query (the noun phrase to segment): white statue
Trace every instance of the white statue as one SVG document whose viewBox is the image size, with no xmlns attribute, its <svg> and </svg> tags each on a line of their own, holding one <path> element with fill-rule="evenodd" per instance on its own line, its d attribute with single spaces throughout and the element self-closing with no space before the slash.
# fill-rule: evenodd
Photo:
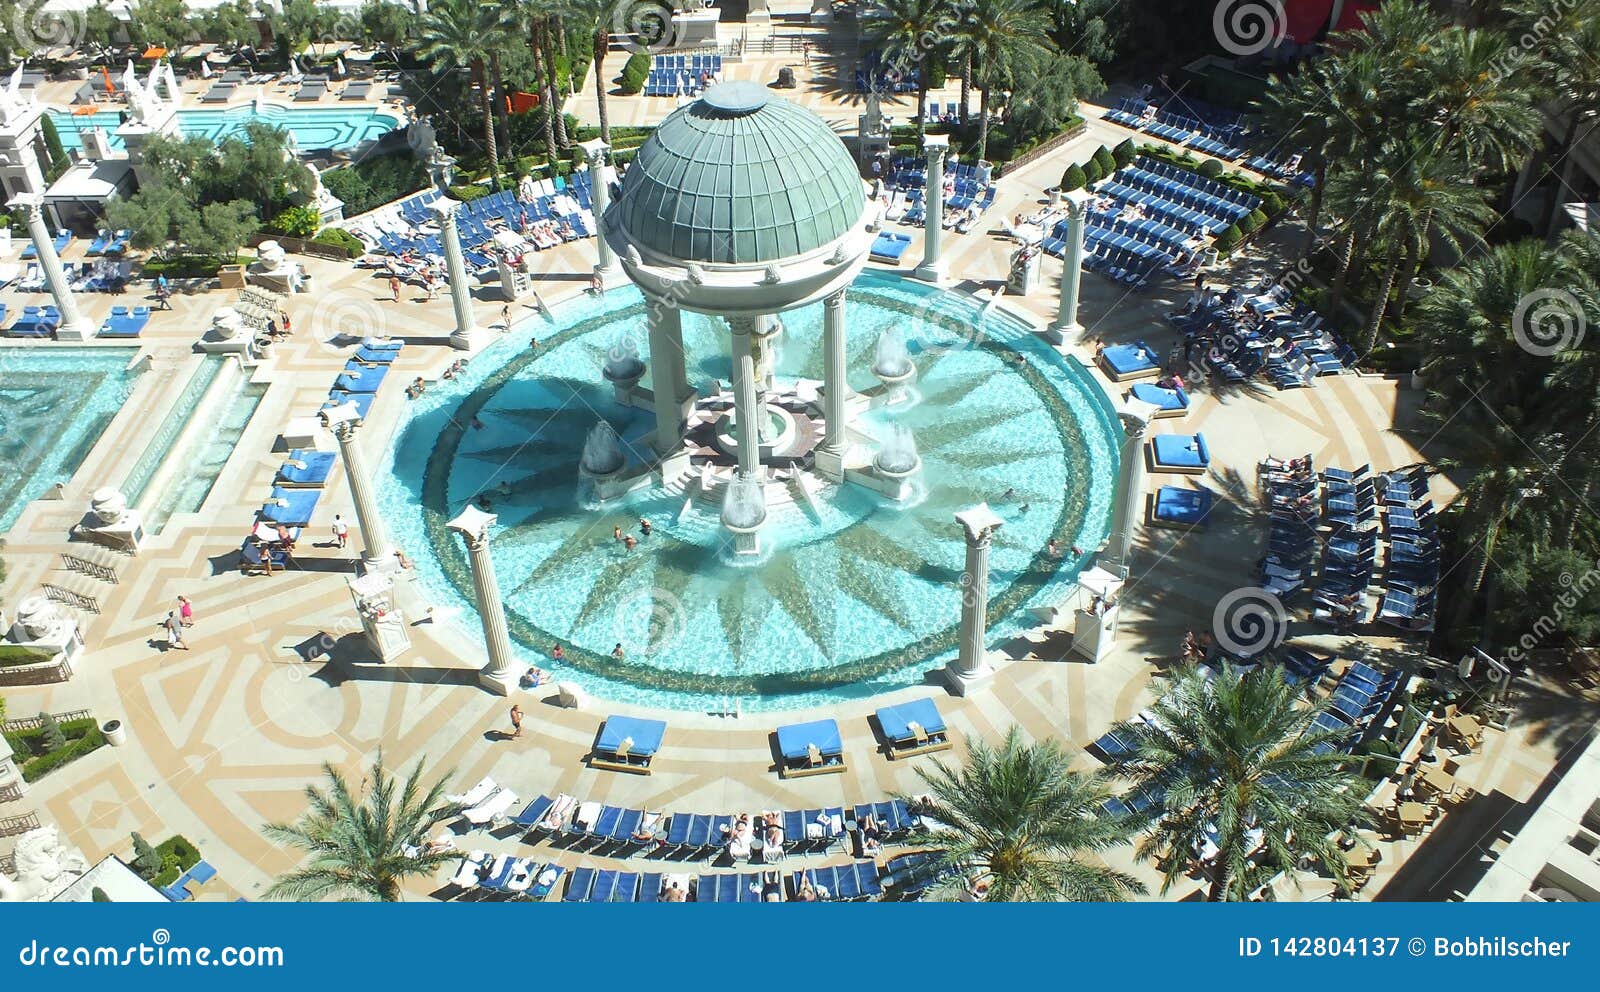
<svg viewBox="0 0 1600 992">
<path fill-rule="evenodd" d="M 13 854 L 16 868 L 16 880 L 10 880 L 0 873 L 0 902 L 50 901 L 90 869 L 90 865 L 81 853 L 60 843 L 58 828 L 41 827 L 18 836 Z"/>
<path fill-rule="evenodd" d="M 147 96 L 142 85 L 139 81 L 134 65 L 130 59 L 126 65 L 122 78 L 122 86 L 132 117 L 136 121 L 141 122 L 145 120 L 148 111 Z"/>
<path fill-rule="evenodd" d="M 104 527 L 114 525 L 122 520 L 128 509 L 126 497 L 121 491 L 109 486 L 95 490 L 91 497 L 91 511 Z"/>
<path fill-rule="evenodd" d="M 286 261 L 287 253 L 279 243 L 274 240 L 267 240 L 260 243 L 257 250 L 258 262 L 267 271 L 275 271 L 281 268 Z"/>
<path fill-rule="evenodd" d="M 58 632 L 63 621 L 53 602 L 41 594 L 24 598 L 17 607 L 15 628 L 12 633 L 20 635 L 19 643 L 40 642 L 52 639 Z"/>
<path fill-rule="evenodd" d="M 26 61 L 19 63 L 10 78 L 8 83 L 0 92 L 0 123 L 9 123 L 13 116 L 26 108 L 29 100 L 21 94 L 21 83 Z"/>
</svg>

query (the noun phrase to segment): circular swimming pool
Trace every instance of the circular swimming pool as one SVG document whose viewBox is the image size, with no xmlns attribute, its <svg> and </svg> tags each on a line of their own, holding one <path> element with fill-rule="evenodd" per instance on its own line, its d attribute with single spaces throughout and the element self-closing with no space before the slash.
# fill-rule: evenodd
<svg viewBox="0 0 1600 992">
<path fill-rule="evenodd" d="M 773 505 L 762 533 L 765 551 L 753 565 L 735 560 L 715 506 L 677 484 L 652 483 L 598 509 L 582 497 L 578 466 L 586 435 L 601 420 L 615 429 L 631 462 L 648 460 L 649 413 L 618 404 L 600 371 L 620 334 L 643 343 L 644 302 L 632 288 L 556 307 L 555 320 L 531 320 L 472 360 L 469 371 L 411 402 L 380 480 L 380 500 L 432 601 L 464 609 L 462 630 L 477 638 L 466 553 L 444 524 L 470 502 L 487 495 L 499 520 L 490 538 L 502 597 L 521 657 L 610 699 L 694 709 L 736 697 L 749 709 L 800 706 L 912 684 L 955 653 L 964 544 L 954 513 L 987 500 L 1005 520 L 991 550 L 991 643 L 1027 626 L 1027 607 L 1058 599 L 1085 561 L 1067 548 L 1095 549 L 1105 536 L 1118 459 L 1115 412 L 1084 370 L 1043 344 L 1022 322 L 961 295 L 877 271 L 867 271 L 847 295 L 851 386 L 868 390 L 876 342 L 885 327 L 901 329 L 917 368 L 913 401 L 864 413 L 858 426 L 876 437 L 908 429 L 923 462 L 913 498 L 901 504 L 850 483 Z M 778 380 L 822 378 L 821 305 L 785 313 L 775 370 Z M 726 326 L 720 320 L 686 313 L 682 324 L 692 384 L 730 379 Z M 639 537 L 639 518 L 651 520 L 652 532 L 630 551 L 614 538 L 614 527 Z M 559 642 L 566 660 L 552 664 L 548 651 Z"/>
</svg>

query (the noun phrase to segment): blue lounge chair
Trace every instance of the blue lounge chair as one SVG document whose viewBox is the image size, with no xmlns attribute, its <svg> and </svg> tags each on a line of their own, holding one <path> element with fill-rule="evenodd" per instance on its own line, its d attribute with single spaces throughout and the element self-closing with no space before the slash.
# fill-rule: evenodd
<svg viewBox="0 0 1600 992">
<path fill-rule="evenodd" d="M 1159 355 L 1143 341 L 1137 341 L 1130 344 L 1113 345 L 1104 349 L 1099 356 L 1100 364 L 1108 376 L 1118 382 L 1130 379 L 1154 377 L 1160 374 Z"/>
<path fill-rule="evenodd" d="M 590 762 L 591 767 L 649 775 L 651 760 L 660 748 L 666 725 L 664 721 L 612 715 L 606 719 Z"/>
<path fill-rule="evenodd" d="M 317 451 L 313 449 L 294 449 L 289 454 L 289 459 L 281 466 L 274 485 L 287 488 L 319 488 L 325 485 L 336 460 L 335 453 Z"/>
<path fill-rule="evenodd" d="M 642 873 L 638 878 L 638 882 L 635 901 L 642 903 L 660 903 L 663 889 L 663 875 L 659 873 Z"/>
<path fill-rule="evenodd" d="M 911 243 L 911 239 L 909 235 L 887 232 L 881 232 L 875 237 L 869 254 L 873 260 L 899 265 L 903 255 Z"/>
<path fill-rule="evenodd" d="M 398 356 L 401 351 L 397 348 L 374 348 L 363 346 L 355 353 L 354 360 L 360 363 L 368 365 L 387 365 L 393 362 Z"/>
<path fill-rule="evenodd" d="M 1206 526 L 1206 519 L 1215 501 L 1215 493 L 1203 488 L 1194 489 L 1175 486 L 1162 486 L 1152 499 L 1149 522 L 1153 525 L 1191 528 Z"/>
<path fill-rule="evenodd" d="M 785 777 L 801 777 L 819 774 L 841 773 L 847 771 L 842 748 L 842 738 L 837 722 L 831 718 L 807 723 L 790 725 L 778 728 L 776 734 L 782 761 L 781 774 Z"/>
<path fill-rule="evenodd" d="M 943 719 L 933 698 L 926 698 L 878 709 L 876 715 L 880 727 L 889 745 L 889 758 L 908 757 L 945 750 L 952 747 Z"/>
<path fill-rule="evenodd" d="M 351 393 L 376 393 L 389 371 L 389 366 L 364 366 L 357 362 L 353 361 L 346 364 L 344 371 L 336 378 L 334 388 Z"/>
<path fill-rule="evenodd" d="M 1209 467 L 1209 451 L 1202 433 L 1192 435 L 1174 434 L 1156 435 L 1149 443 L 1148 450 L 1150 454 L 1152 472 L 1202 475 Z"/>
<path fill-rule="evenodd" d="M 320 496 L 319 490 L 275 487 L 262 508 L 260 518 L 264 523 L 281 524 L 287 527 L 305 527 L 309 525 Z"/>
<path fill-rule="evenodd" d="M 330 390 L 328 401 L 324 404 L 323 409 L 327 409 L 349 403 L 354 403 L 359 414 L 364 418 L 369 414 L 371 406 L 375 398 L 375 393 L 352 393 L 340 389 Z"/>
<path fill-rule="evenodd" d="M 1186 415 L 1190 405 L 1190 398 L 1182 387 L 1165 388 L 1149 383 L 1141 383 L 1133 384 L 1130 390 L 1130 398 L 1151 404 L 1157 408 L 1156 418 L 1179 417 Z"/>
<path fill-rule="evenodd" d="M 575 868 L 571 873 L 563 900 L 567 902 L 589 902 L 590 894 L 594 886 L 597 869 L 586 867 Z"/>
<path fill-rule="evenodd" d="M 526 831 L 530 831 L 540 823 L 553 805 L 553 800 L 547 796 L 541 795 L 526 806 L 511 822 Z"/>
</svg>

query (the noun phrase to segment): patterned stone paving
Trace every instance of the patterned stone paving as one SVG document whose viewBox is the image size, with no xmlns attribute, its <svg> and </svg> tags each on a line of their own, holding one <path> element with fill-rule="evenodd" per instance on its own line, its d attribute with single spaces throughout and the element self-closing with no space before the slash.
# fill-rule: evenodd
<svg viewBox="0 0 1600 992">
<path fill-rule="evenodd" d="M 295 857 L 261 840 L 258 825 L 301 812 L 301 791 L 327 761 L 355 775 L 379 746 L 395 766 L 425 758 L 434 769 L 452 769 L 461 789 L 487 774 L 526 797 L 560 792 L 639 807 L 710 812 L 854 803 L 917 789 L 916 769 L 932 759 L 892 763 L 879 754 L 866 718 L 878 704 L 933 693 L 959 744 L 976 736 L 994 740 L 1016 723 L 1034 738 L 1057 737 L 1080 747 L 1148 702 L 1150 675 L 1169 663 L 1184 629 L 1206 625 L 1219 594 L 1246 582 L 1264 529 L 1248 499 L 1222 504 L 1209 531 L 1142 533 L 1120 649 L 1096 667 L 1062 660 L 1071 635 L 1044 627 L 995 648 L 1009 657 L 990 691 L 966 701 L 927 686 L 827 708 L 846 731 L 847 773 L 788 782 L 775 776 L 771 727 L 824 712 L 723 718 L 676 712 L 653 777 L 593 771 L 582 762 L 606 713 L 635 711 L 601 701 L 582 711 L 562 710 L 524 693 L 528 732 L 507 740 L 506 703 L 474 687 L 478 659 L 450 620 L 413 627 L 413 648 L 394 665 L 373 664 L 355 635 L 344 584 L 354 553 L 306 547 L 295 570 L 269 577 L 242 577 L 231 567 L 237 546 L 282 456 L 271 452 L 281 425 L 316 408 L 348 351 L 325 343 L 336 332 L 402 334 L 422 345 L 406 348 L 394 378 L 435 377 L 458 355 L 441 345 L 452 321 L 447 299 L 390 301 L 381 281 L 348 266 L 312 261 L 316 294 L 290 302 L 297 336 L 251 374 L 268 387 L 261 405 L 200 513 L 175 517 L 103 598 L 103 613 L 85 617 L 89 650 L 71 683 L 6 692 L 12 713 L 90 707 L 100 718 L 121 717 L 130 730 L 128 746 L 106 749 L 41 780 L 21 805 L 37 808 L 91 855 L 124 851 L 131 829 L 155 838 L 182 831 L 220 868 L 225 894 L 254 895 Z M 1392 380 L 1346 375 L 1291 393 L 1201 394 L 1188 419 L 1159 421 L 1157 430 L 1205 431 L 1216 460 L 1210 483 L 1228 494 L 1263 455 L 1313 453 L 1319 464 L 1398 466 L 1417 460 L 1420 451 L 1399 431 L 1416 399 Z M 7 542 L 7 602 L 36 588 L 51 571 L 93 488 L 124 473 L 173 393 L 199 360 L 189 347 L 232 293 L 179 294 L 172 312 L 157 313 L 141 344 L 154 365 L 58 501 L 38 501 L 26 509 Z M 1174 284 L 1132 296 L 1092 275 L 1084 279 L 1083 316 L 1092 338 L 1170 346 L 1174 335 L 1159 318 L 1183 290 Z M 1515 725 L 1510 734 L 1492 735 L 1476 765 L 1480 789 L 1526 799 L 1564 745 L 1560 738 Z M 1004 180 L 993 217 L 1029 209 L 1066 164 L 1123 132 L 1095 120 L 1085 136 Z M 950 269 L 971 290 L 1003 277 L 1009 245 L 984 232 L 948 238 Z M 541 254 L 540 294 L 551 303 L 579 292 L 587 280 L 590 246 L 581 243 Z M 198 605 L 190 652 L 164 652 L 153 642 L 160 620 L 181 592 Z M 390 387 L 376 404 L 362 439 L 375 463 L 406 400 Z M 345 481 L 336 472 L 307 539 L 321 541 L 334 511 L 352 516 Z M 1043 322 L 1053 315 L 1054 271 L 1035 298 L 1007 303 Z M 1249 258 L 1219 279 L 1241 280 L 1260 274 L 1268 261 Z M 1414 841 L 1386 850 L 1381 877 L 1403 861 Z M 482 325 L 498 323 L 500 304 L 485 297 L 476 307 Z M 82 301 L 92 319 L 101 317 L 112 301 L 91 295 Z M 613 121 L 628 120 L 630 101 L 613 100 Z M 541 847 L 537 853 L 574 864 L 578 856 Z M 480 834 L 462 845 L 510 848 Z M 16 306 L 36 301 L 7 290 L 0 298 Z"/>
</svg>

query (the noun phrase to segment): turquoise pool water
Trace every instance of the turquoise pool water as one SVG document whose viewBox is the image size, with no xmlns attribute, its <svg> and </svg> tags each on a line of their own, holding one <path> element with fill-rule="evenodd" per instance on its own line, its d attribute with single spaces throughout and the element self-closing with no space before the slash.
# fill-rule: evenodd
<svg viewBox="0 0 1600 992">
<path fill-rule="evenodd" d="M 381 137 L 401 124 L 399 116 L 368 107 L 287 108 L 269 104 L 258 110 L 250 105 L 228 109 L 199 109 L 178 111 L 179 130 L 185 135 L 199 135 L 215 141 L 242 131 L 246 123 L 257 120 L 288 130 L 301 150 L 352 148 Z M 91 115 L 76 115 L 62 111 L 50 111 L 50 117 L 68 149 L 81 146 L 80 132 L 99 126 L 108 133 L 113 148 L 123 148 L 123 143 L 114 135 L 121 119 L 118 111 L 101 111 Z"/>
<path fill-rule="evenodd" d="M 241 376 L 237 387 L 216 411 L 215 427 L 178 454 L 185 459 L 184 470 L 172 478 L 152 504 L 146 517 L 146 527 L 153 533 L 159 533 L 174 514 L 198 512 L 230 458 L 267 389 L 265 385 L 247 383 Z"/>
<path fill-rule="evenodd" d="M 212 355 L 205 357 L 184 387 L 177 400 L 123 482 L 121 488 L 130 505 L 137 506 L 143 501 L 152 478 L 171 454 L 179 438 L 205 393 L 223 370 L 227 357 Z M 147 529 L 155 532 L 146 519 Z"/>
<path fill-rule="evenodd" d="M 136 349 L 122 348 L 0 347 L 0 532 L 9 531 L 26 504 L 54 485 L 69 480 L 125 402 L 139 375 L 127 369 Z"/>
<path fill-rule="evenodd" d="M 1084 561 L 1047 555 L 1046 541 L 1092 549 L 1106 536 L 1118 455 L 1114 411 L 1083 370 L 1044 345 L 1020 322 L 995 312 L 983 319 L 981 341 L 969 341 L 980 312 L 973 299 L 883 273 L 867 272 L 849 292 L 850 378 L 858 390 L 876 385 L 869 369 L 878 333 L 892 324 L 903 330 L 918 368 L 918 402 L 891 415 L 874 409 L 861 425 L 872 433 L 892 419 L 911 428 L 923 460 L 922 496 L 902 507 L 855 485 L 827 486 L 813 510 L 801 504 L 775 506 L 761 535 L 770 549 L 755 566 L 731 564 L 715 505 L 695 504 L 680 517 L 685 497 L 654 484 L 600 510 L 585 510 L 578 498 L 577 464 L 586 432 L 603 417 L 636 456 L 651 425 L 648 413 L 617 405 L 599 372 L 609 347 L 625 331 L 645 350 L 642 299 L 632 288 L 556 308 L 556 324 L 529 322 L 473 360 L 466 375 L 434 388 L 410 406 L 377 487 L 384 511 L 434 603 L 463 608 L 465 630 L 478 637 L 464 552 L 443 524 L 482 491 L 491 494 L 499 520 L 492 542 L 500 589 L 524 661 L 555 669 L 603 697 L 694 710 L 737 696 L 747 709 L 796 707 L 913 684 L 955 652 L 964 546 L 953 513 L 987 499 L 1006 520 L 991 551 L 991 644 L 1027 626 L 1027 607 L 1058 599 Z M 821 305 L 785 314 L 776 376 L 821 379 Z M 692 383 L 731 377 L 725 324 L 685 313 L 684 330 Z M 611 537 L 614 525 L 633 532 L 641 515 L 654 523 L 654 533 L 630 554 Z M 553 667 L 545 653 L 559 639 L 568 657 Z M 624 662 L 609 656 L 618 641 L 625 646 Z"/>
</svg>

